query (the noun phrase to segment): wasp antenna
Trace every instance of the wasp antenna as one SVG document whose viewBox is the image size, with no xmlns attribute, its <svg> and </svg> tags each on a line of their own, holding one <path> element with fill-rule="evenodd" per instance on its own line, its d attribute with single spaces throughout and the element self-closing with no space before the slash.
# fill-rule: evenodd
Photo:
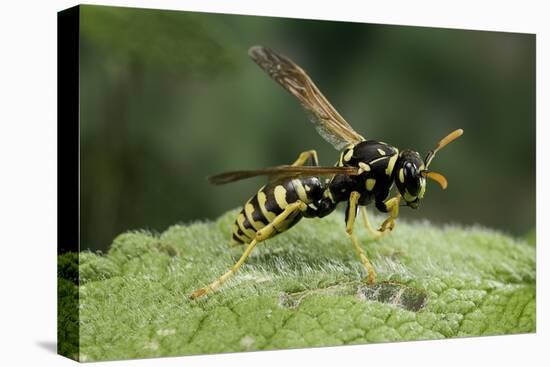
<svg viewBox="0 0 550 367">
<path fill-rule="evenodd" d="M 446 136 L 442 139 L 440 141 L 433 150 L 429 152 L 425 160 L 426 168 L 427 169 L 438 151 L 456 139 L 460 137 L 463 133 L 463 129 L 457 129 L 452 132 Z"/>
<path fill-rule="evenodd" d="M 448 181 L 447 180 L 443 175 L 436 172 L 428 171 L 424 170 L 426 171 L 421 171 L 422 176 L 433 180 L 439 184 L 444 191 L 446 189 L 448 185 Z"/>
</svg>

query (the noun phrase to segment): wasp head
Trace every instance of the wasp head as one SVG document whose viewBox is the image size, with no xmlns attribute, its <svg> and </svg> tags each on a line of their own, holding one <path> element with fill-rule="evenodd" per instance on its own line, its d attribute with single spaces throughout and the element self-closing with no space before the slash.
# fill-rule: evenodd
<svg viewBox="0 0 550 367">
<path fill-rule="evenodd" d="M 407 205 L 415 209 L 419 206 L 419 200 L 423 198 L 426 186 L 426 180 L 422 173 L 424 171 L 425 165 L 419 153 L 411 150 L 405 150 L 400 153 L 395 165 L 394 171 L 394 181 L 400 194 L 405 201 Z"/>
<path fill-rule="evenodd" d="M 437 152 L 448 144 L 462 135 L 464 130 L 458 129 L 449 134 L 440 141 L 433 150 L 429 152 L 425 160 L 420 157 L 419 153 L 411 150 L 405 150 L 400 153 L 393 172 L 394 177 L 394 181 L 400 193 L 407 205 L 415 209 L 418 208 L 419 202 L 423 197 L 426 189 L 426 178 L 430 178 L 438 183 L 442 189 L 446 189 L 447 185 L 447 181 L 445 177 L 438 173 L 427 170 L 431 163 Z"/>
</svg>

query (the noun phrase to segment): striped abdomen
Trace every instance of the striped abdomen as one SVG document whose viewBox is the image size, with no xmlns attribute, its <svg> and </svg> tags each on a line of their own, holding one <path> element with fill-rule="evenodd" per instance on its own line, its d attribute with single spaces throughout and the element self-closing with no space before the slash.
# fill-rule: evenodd
<svg viewBox="0 0 550 367">
<path fill-rule="evenodd" d="M 258 191 L 256 195 L 249 199 L 237 217 L 234 225 L 232 239 L 238 243 L 249 243 L 255 236 L 257 231 L 263 228 L 270 223 L 290 204 L 300 200 L 307 204 L 317 201 L 322 195 L 323 190 L 321 181 L 315 177 L 291 179 L 267 184 Z M 283 222 L 275 228 L 276 230 L 272 236 L 284 231 L 296 224 L 304 215 L 300 212 L 292 214 Z"/>
</svg>

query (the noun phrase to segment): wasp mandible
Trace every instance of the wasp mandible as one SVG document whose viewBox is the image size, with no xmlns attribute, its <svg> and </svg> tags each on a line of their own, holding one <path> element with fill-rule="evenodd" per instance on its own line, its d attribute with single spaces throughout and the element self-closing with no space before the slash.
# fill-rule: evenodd
<svg viewBox="0 0 550 367">
<path fill-rule="evenodd" d="M 416 209 L 425 193 L 427 178 L 435 181 L 445 190 L 448 182 L 443 175 L 429 170 L 430 165 L 437 152 L 451 142 L 462 135 L 463 129 L 455 130 L 442 139 L 423 161 L 418 152 L 411 150 L 400 151 L 395 147 L 379 141 L 367 140 L 353 129 L 326 99 L 304 70 L 288 58 L 262 46 L 255 46 L 249 49 L 249 55 L 268 75 L 296 98 L 309 113 L 312 121 L 319 134 L 341 152 L 335 167 L 320 167 L 316 151 L 303 151 L 292 164 L 257 170 L 227 172 L 208 178 L 212 184 L 223 184 L 260 175 L 269 175 L 269 182 L 247 201 L 234 224 L 232 236 L 234 243 L 247 245 L 245 251 L 232 268 L 211 284 L 192 293 L 189 298 L 195 299 L 217 289 L 240 268 L 257 244 L 291 228 L 302 218 L 320 218 L 332 213 L 340 202 L 346 202 L 345 227 L 354 249 L 368 273 L 368 283 L 374 283 L 376 278 L 375 271 L 353 232 L 358 207 L 360 208 L 365 228 L 376 238 L 394 229 L 401 201 L 407 206 Z M 374 229 L 369 222 L 365 206 L 373 202 L 379 211 L 389 214 L 378 230 Z M 395 196 L 389 198 L 394 182 L 397 189 Z"/>
</svg>

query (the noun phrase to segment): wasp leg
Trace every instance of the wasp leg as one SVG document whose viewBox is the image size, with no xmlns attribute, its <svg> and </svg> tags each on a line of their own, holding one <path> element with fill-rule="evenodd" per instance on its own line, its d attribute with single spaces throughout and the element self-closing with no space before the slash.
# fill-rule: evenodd
<svg viewBox="0 0 550 367">
<path fill-rule="evenodd" d="M 356 237 L 353 232 L 353 228 L 356 217 L 359 198 L 360 198 L 360 194 L 354 190 L 350 195 L 346 212 L 345 223 L 346 221 L 346 231 L 351 240 L 353 246 L 358 256 L 360 257 L 361 261 L 367 270 L 368 272 L 368 283 L 373 284 L 376 279 L 376 275 L 374 269 L 371 264 L 362 248 L 360 246 Z"/>
<path fill-rule="evenodd" d="M 376 205 L 380 210 L 385 212 L 389 212 L 390 214 L 386 220 L 382 224 L 379 230 L 381 232 L 389 231 L 393 230 L 395 224 L 395 220 L 398 216 L 399 212 L 399 204 L 402 196 L 398 193 L 395 197 L 391 198 L 384 202 Z"/>
<path fill-rule="evenodd" d="M 361 211 L 363 222 L 364 227 L 366 228 L 369 233 L 374 239 L 378 239 L 382 237 L 387 232 L 383 231 L 380 231 L 372 227 L 369 221 L 368 216 L 367 209 L 363 206 L 361 206 Z"/>
<path fill-rule="evenodd" d="M 215 281 L 206 287 L 194 291 L 190 296 L 191 299 L 195 299 L 205 295 L 217 289 L 230 277 L 238 270 L 256 246 L 258 242 L 262 242 L 271 237 L 277 226 L 283 224 L 287 218 L 293 214 L 307 209 L 307 205 L 301 201 L 297 201 L 288 205 L 283 212 L 278 215 L 272 222 L 260 230 L 256 232 L 256 237 L 248 245 L 238 261 L 225 273 Z"/>
<path fill-rule="evenodd" d="M 306 162 L 310 159 L 312 160 L 313 166 L 317 166 L 319 165 L 317 153 L 315 150 L 309 150 L 301 153 L 294 163 L 292 163 L 292 166 L 304 166 Z"/>
</svg>

